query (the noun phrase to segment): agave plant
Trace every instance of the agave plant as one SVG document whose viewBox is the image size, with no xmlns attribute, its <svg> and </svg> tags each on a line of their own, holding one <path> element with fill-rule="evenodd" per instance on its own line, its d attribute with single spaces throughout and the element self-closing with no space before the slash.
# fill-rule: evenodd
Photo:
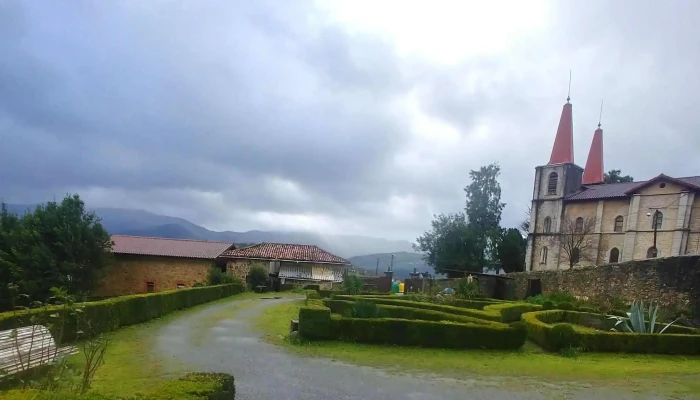
<svg viewBox="0 0 700 400">
<path fill-rule="evenodd" d="M 634 301 L 630 309 L 627 313 L 628 318 L 616 316 L 611 316 L 608 318 L 617 321 L 611 330 L 615 331 L 635 333 L 662 333 L 670 326 L 677 321 L 675 320 L 669 323 L 658 332 L 654 332 L 659 308 L 658 304 L 650 303 L 647 310 L 643 301 Z"/>
</svg>

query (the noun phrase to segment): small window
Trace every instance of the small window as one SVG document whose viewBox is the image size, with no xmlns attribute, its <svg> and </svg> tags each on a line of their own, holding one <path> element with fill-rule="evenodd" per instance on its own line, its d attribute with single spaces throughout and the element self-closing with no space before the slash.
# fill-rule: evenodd
<svg viewBox="0 0 700 400">
<path fill-rule="evenodd" d="M 653 246 L 647 250 L 646 258 L 656 258 L 658 255 L 658 250 Z"/>
<path fill-rule="evenodd" d="M 584 228 L 584 220 L 582 217 L 578 217 L 575 221 L 575 233 L 582 233 Z"/>
<path fill-rule="evenodd" d="M 552 222 L 550 217 L 546 217 L 544 220 L 544 233 L 550 233 L 551 231 L 551 222 Z"/>
<path fill-rule="evenodd" d="M 180 283 L 177 284 L 177 288 L 178 290 L 180 289 L 184 289 L 185 287 L 185 285 Z"/>
<path fill-rule="evenodd" d="M 547 247 L 543 247 L 541 250 L 541 258 L 540 262 L 541 264 L 545 264 L 547 263 L 548 249 Z"/>
<path fill-rule="evenodd" d="M 153 282 L 147 282 L 146 285 L 146 292 L 149 293 L 153 293 L 155 290 L 155 283 Z"/>
<path fill-rule="evenodd" d="M 574 264 L 578 263 L 580 260 L 580 249 L 577 247 L 572 250 L 572 260 Z"/>
<path fill-rule="evenodd" d="M 666 183 L 663 182 L 659 184 L 660 189 L 661 188 L 665 188 L 666 187 Z"/>
<path fill-rule="evenodd" d="M 623 224 L 624 220 L 622 216 L 618 216 L 615 218 L 614 225 L 614 231 L 617 232 L 622 232 L 623 228 Z"/>
<path fill-rule="evenodd" d="M 547 195 L 555 195 L 557 191 L 558 178 L 558 174 L 555 172 L 553 172 L 549 174 Z"/>
<path fill-rule="evenodd" d="M 618 248 L 614 248 L 610 250 L 609 262 L 612 263 L 617 263 L 619 260 L 619 250 Z"/>
<path fill-rule="evenodd" d="M 660 211 L 656 211 L 654 214 L 652 221 L 652 229 L 660 230 L 662 226 L 663 220 L 663 215 Z"/>
</svg>

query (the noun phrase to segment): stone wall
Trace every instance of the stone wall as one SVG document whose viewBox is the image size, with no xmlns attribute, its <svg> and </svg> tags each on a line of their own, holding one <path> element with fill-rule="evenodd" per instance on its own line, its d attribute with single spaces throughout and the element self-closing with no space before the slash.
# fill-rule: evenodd
<svg viewBox="0 0 700 400">
<path fill-rule="evenodd" d="M 100 297 L 147 293 L 148 283 L 153 283 L 153 291 L 157 292 L 177 289 L 179 285 L 190 287 L 199 282 L 206 283 L 208 271 L 214 264 L 212 260 L 192 259 L 170 257 L 138 256 L 115 254 L 115 263 L 107 271 L 99 288 L 95 291 L 94 295 Z"/>
<path fill-rule="evenodd" d="M 577 296 L 593 297 L 608 296 L 620 297 L 628 301 L 639 300 L 649 300 L 658 301 L 662 306 L 677 307 L 689 307 L 700 306 L 700 256 L 694 255 L 632 261 L 616 264 L 609 264 L 592 267 L 573 268 L 573 270 L 535 271 L 507 274 L 516 280 L 516 296 L 521 299 L 525 297 L 529 279 L 540 279 L 543 295 L 558 291 L 565 291 Z"/>
</svg>

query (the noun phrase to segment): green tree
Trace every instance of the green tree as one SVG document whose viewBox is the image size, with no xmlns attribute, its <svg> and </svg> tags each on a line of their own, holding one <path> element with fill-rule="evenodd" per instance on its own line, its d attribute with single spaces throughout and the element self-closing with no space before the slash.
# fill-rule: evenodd
<svg viewBox="0 0 700 400">
<path fill-rule="evenodd" d="M 434 267 L 436 273 L 444 273 L 451 277 L 463 276 L 462 271 L 472 271 L 481 272 L 478 254 L 479 250 L 478 241 L 467 223 L 465 214 L 460 213 L 436 215 L 432 223 L 432 228 L 417 239 L 413 249 L 424 253 L 424 258 L 427 263 Z"/>
<path fill-rule="evenodd" d="M 497 179 L 500 174 L 500 168 L 498 164 L 494 163 L 482 167 L 478 170 L 472 170 L 469 174 L 471 182 L 464 190 L 466 194 L 466 205 L 465 209 L 468 225 L 478 249 L 477 255 L 477 261 L 481 268 L 485 267 L 491 261 L 495 259 L 496 247 L 501 235 L 500 225 L 502 209 L 506 206 L 500 201 L 501 195 L 501 189 Z"/>
<path fill-rule="evenodd" d="M 267 270 L 263 264 L 255 264 L 250 267 L 248 274 L 248 280 L 252 289 L 255 290 L 256 287 L 263 285 L 265 285 L 268 279 L 268 274 Z"/>
<path fill-rule="evenodd" d="M 621 174 L 621 170 L 617 170 L 613 169 L 606 173 L 604 173 L 604 182 L 609 184 L 614 183 L 618 183 L 633 182 L 634 178 L 628 175 L 622 176 Z"/>
<path fill-rule="evenodd" d="M 69 295 L 82 296 L 86 295 L 98 285 L 105 268 L 109 266 L 112 260 L 110 236 L 101 224 L 99 218 L 92 212 L 87 212 L 84 204 L 78 195 L 69 195 L 59 203 L 53 202 L 38 206 L 33 212 L 18 216 L 8 213 L 4 206 L 0 215 L 0 271 L 0 275 L 9 275 L 18 284 L 20 292 L 28 295 L 35 300 L 44 301 L 51 296 L 51 287 L 64 287 Z"/>
<path fill-rule="evenodd" d="M 497 257 L 501 266 L 505 272 L 517 272 L 524 271 L 525 263 L 526 241 L 519 230 L 515 228 L 503 229 L 501 240 L 498 242 L 497 251 Z"/>
</svg>

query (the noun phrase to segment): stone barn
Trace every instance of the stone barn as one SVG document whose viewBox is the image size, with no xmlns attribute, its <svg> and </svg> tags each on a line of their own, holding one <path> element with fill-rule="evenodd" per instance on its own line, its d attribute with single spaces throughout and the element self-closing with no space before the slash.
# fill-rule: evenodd
<svg viewBox="0 0 700 400">
<path fill-rule="evenodd" d="M 214 266 L 224 268 L 225 264 L 217 259 L 223 252 L 236 248 L 232 242 L 223 242 L 131 236 L 119 235 L 112 235 L 113 246 L 112 251 L 115 257 L 115 263 L 108 269 L 100 287 L 94 293 L 95 297 L 106 297 L 173 290 L 191 287 L 197 283 L 206 283 L 208 270 Z"/>
<path fill-rule="evenodd" d="M 245 280 L 251 265 L 256 264 L 262 264 L 267 270 L 276 288 L 278 284 L 318 284 L 323 289 L 331 289 L 333 284 L 342 282 L 345 270 L 350 264 L 347 260 L 332 254 L 314 245 L 306 245 L 271 243 L 262 243 L 248 247 L 228 250 L 219 255 L 219 260 L 225 261 L 227 270 Z"/>
</svg>

